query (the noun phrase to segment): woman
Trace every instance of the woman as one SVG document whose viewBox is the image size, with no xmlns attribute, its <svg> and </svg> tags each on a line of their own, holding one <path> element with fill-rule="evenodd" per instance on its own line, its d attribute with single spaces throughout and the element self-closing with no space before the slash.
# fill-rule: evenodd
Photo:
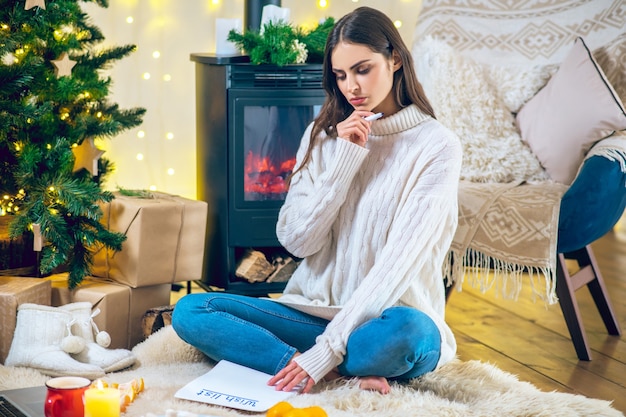
<svg viewBox="0 0 626 417">
<path fill-rule="evenodd" d="M 386 393 L 391 389 L 387 379 L 408 380 L 430 371 L 453 358 L 457 347 L 452 333 L 444 320 L 445 296 L 441 269 L 457 225 L 457 191 L 461 162 L 461 148 L 457 137 L 438 123 L 415 74 L 410 53 L 390 19 L 376 9 L 360 7 L 339 20 L 328 37 L 324 61 L 324 88 L 329 96 L 315 121 L 306 129 L 297 156 L 297 163 L 276 228 L 279 241 L 292 254 L 303 259 L 279 299 L 260 299 L 225 293 L 192 294 L 181 298 L 174 311 L 173 325 L 180 337 L 215 360 L 225 359 L 274 375 L 268 382 L 279 390 L 309 392 L 317 381 L 343 376 L 359 378 L 360 387 Z M 371 122 L 365 118 L 381 112 L 385 117 Z"/>
</svg>

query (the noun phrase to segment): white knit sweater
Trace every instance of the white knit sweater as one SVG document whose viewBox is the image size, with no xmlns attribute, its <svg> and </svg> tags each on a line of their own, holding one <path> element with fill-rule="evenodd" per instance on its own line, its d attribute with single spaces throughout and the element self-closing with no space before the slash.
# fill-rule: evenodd
<svg viewBox="0 0 626 417">
<path fill-rule="evenodd" d="M 316 382 L 343 361 L 348 337 L 354 329 L 366 321 L 378 316 L 388 307 L 402 305 L 414 307 L 428 314 L 438 326 L 442 340 L 442 351 L 438 366 L 452 359 L 457 351 L 454 336 L 444 320 L 445 300 L 442 266 L 457 226 L 457 193 L 462 157 L 461 145 L 456 136 L 434 119 L 420 112 L 416 106 L 409 106 L 390 116 L 373 122 L 366 148 L 342 139 L 324 139 L 314 148 L 309 164 L 294 176 L 277 224 L 277 235 L 282 245 L 295 256 L 305 258 L 290 279 L 279 301 L 314 315 L 332 319 L 324 333 L 318 337 L 314 346 L 295 360 Z M 299 165 L 308 146 L 312 126 L 308 126 L 296 157 Z"/>
</svg>

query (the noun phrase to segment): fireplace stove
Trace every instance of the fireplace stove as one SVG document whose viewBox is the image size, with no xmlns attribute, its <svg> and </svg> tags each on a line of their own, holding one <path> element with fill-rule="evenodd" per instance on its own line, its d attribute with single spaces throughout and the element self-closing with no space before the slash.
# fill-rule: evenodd
<svg viewBox="0 0 626 417">
<path fill-rule="evenodd" d="M 209 203 L 209 213 L 204 273 L 200 284 L 206 288 L 217 287 L 227 291 L 251 295 L 261 295 L 283 291 L 285 283 L 250 283 L 235 276 L 235 268 L 248 248 L 261 251 L 269 258 L 290 256 L 276 239 L 275 228 L 278 214 L 287 192 L 286 179 L 293 169 L 297 149 L 306 126 L 313 120 L 324 100 L 325 94 L 321 86 L 322 69 L 320 64 L 291 65 L 283 66 L 249 64 L 245 56 L 218 56 L 210 54 L 191 54 L 191 60 L 195 62 L 196 82 L 196 142 L 198 198 Z"/>
</svg>

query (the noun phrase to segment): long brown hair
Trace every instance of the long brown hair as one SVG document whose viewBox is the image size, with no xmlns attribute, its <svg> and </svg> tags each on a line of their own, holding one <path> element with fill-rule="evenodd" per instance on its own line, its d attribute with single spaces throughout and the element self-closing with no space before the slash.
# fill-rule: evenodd
<svg viewBox="0 0 626 417">
<path fill-rule="evenodd" d="M 400 58 L 402 65 L 394 74 L 394 79 L 392 88 L 395 101 L 401 108 L 414 104 L 424 113 L 436 118 L 434 112 L 421 85 L 417 79 L 412 57 L 410 51 L 403 41 L 397 29 L 389 17 L 377 10 L 369 7 L 359 7 L 336 22 L 327 39 L 323 63 L 323 84 L 327 97 L 314 123 L 308 149 L 300 165 L 294 174 L 305 166 L 309 160 L 313 149 L 323 131 L 330 137 L 336 137 L 335 127 L 338 123 L 346 119 L 354 110 L 353 106 L 348 102 L 338 87 L 335 76 L 332 71 L 331 55 L 336 45 L 342 42 L 364 45 L 370 48 L 373 52 L 382 54 L 386 59 L 391 59 L 394 51 Z"/>
</svg>

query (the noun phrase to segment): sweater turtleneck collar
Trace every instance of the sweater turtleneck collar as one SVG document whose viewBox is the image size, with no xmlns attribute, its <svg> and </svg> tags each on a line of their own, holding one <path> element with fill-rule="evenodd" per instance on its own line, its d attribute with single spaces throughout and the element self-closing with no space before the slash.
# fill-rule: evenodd
<svg viewBox="0 0 626 417">
<path fill-rule="evenodd" d="M 371 134 L 377 136 L 392 135 L 409 129 L 431 118 L 430 116 L 420 111 L 416 105 L 412 104 L 402 109 L 390 116 L 382 118 L 373 122 L 371 128 Z"/>
</svg>

